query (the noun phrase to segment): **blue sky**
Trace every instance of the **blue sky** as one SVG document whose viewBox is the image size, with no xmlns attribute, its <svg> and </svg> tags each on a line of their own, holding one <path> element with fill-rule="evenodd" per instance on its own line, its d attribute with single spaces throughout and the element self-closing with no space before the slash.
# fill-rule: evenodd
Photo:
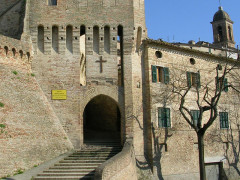
<svg viewBox="0 0 240 180">
<path fill-rule="evenodd" d="M 214 14 L 218 11 L 219 4 L 219 0 L 145 0 L 146 21 L 148 32 L 148 36 L 153 39 L 161 38 L 165 41 L 174 42 L 187 42 L 191 40 L 199 41 L 199 37 L 201 41 L 213 42 L 212 26 L 210 23 L 213 19 Z M 226 11 L 234 22 L 233 28 L 236 45 L 240 45 L 240 10 L 239 12 L 240 4 L 240 0 L 221 0 L 221 4 L 223 7 L 224 11 Z"/>
</svg>

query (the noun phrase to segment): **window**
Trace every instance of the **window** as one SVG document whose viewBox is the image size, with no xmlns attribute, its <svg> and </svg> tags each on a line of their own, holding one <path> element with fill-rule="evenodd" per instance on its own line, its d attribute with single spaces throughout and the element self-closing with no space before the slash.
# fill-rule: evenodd
<svg viewBox="0 0 240 180">
<path fill-rule="evenodd" d="M 219 113 L 220 121 L 220 127 L 221 129 L 225 129 L 229 128 L 228 115 L 228 113 L 226 112 L 221 112 Z"/>
<path fill-rule="evenodd" d="M 187 83 L 188 87 L 193 87 L 191 86 L 195 87 L 200 88 L 201 84 L 200 83 L 200 73 L 198 72 L 199 73 L 187 72 Z"/>
<path fill-rule="evenodd" d="M 57 4 L 57 0 L 48 0 L 48 5 L 51 6 L 56 6 Z"/>
<path fill-rule="evenodd" d="M 171 127 L 170 114 L 170 109 L 168 108 L 158 108 L 158 127 Z"/>
<path fill-rule="evenodd" d="M 219 89 L 222 88 L 222 91 L 228 92 L 228 82 L 227 78 L 224 78 L 224 81 L 223 78 L 217 78 L 216 76 L 216 85 L 217 91 L 221 90 Z"/>
<path fill-rule="evenodd" d="M 230 26 L 228 26 L 229 39 L 232 41 L 232 31 Z"/>
<path fill-rule="evenodd" d="M 152 82 L 156 83 L 157 82 L 163 82 L 161 83 L 169 84 L 170 79 L 169 76 L 169 68 L 156 66 L 152 66 Z"/>
<path fill-rule="evenodd" d="M 223 34 L 222 27 L 220 26 L 218 26 L 218 41 L 222 42 L 223 40 Z"/>
<path fill-rule="evenodd" d="M 197 126 L 200 112 L 199 110 L 192 110 L 190 111 L 192 116 L 193 116 L 193 122 L 192 123 L 196 126 Z"/>
</svg>

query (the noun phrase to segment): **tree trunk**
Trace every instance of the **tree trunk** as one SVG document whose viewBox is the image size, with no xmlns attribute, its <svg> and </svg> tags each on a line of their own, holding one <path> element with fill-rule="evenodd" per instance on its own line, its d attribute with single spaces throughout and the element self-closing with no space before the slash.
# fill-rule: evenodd
<svg viewBox="0 0 240 180">
<path fill-rule="evenodd" d="M 198 142 L 199 158 L 199 162 L 200 176 L 200 180 L 206 180 L 206 173 L 205 169 L 204 156 L 204 133 L 199 133 L 197 134 L 198 138 Z"/>
</svg>

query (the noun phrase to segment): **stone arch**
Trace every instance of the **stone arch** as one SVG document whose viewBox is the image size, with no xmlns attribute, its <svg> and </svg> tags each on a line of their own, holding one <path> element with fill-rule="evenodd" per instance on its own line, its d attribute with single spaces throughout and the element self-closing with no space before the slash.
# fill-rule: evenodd
<svg viewBox="0 0 240 180">
<path fill-rule="evenodd" d="M 105 52 L 110 53 L 110 26 L 106 25 L 105 27 L 104 25 L 104 48 Z"/>
<path fill-rule="evenodd" d="M 94 26 L 93 29 L 93 51 L 98 54 L 99 54 L 99 26 Z"/>
<path fill-rule="evenodd" d="M 100 142 L 119 142 L 120 144 L 121 138 L 121 114 L 120 109 L 118 104 L 114 99 L 109 96 L 101 94 L 99 94 L 91 99 L 84 108 L 83 115 L 84 141 L 85 143 Z"/>
<path fill-rule="evenodd" d="M 68 25 L 66 28 L 66 45 L 67 49 L 71 54 L 73 51 L 73 29 L 72 25 Z"/>
<path fill-rule="evenodd" d="M 54 25 L 52 28 L 52 47 L 54 51 L 58 53 L 59 43 L 59 38 L 58 40 L 59 36 L 59 31 L 58 26 Z"/>
<path fill-rule="evenodd" d="M 39 25 L 38 28 L 38 48 L 43 54 L 44 52 L 44 26 L 43 25 Z"/>
<path fill-rule="evenodd" d="M 223 31 L 222 26 L 218 26 L 217 28 L 218 36 L 218 41 L 221 42 L 223 41 Z"/>
<path fill-rule="evenodd" d="M 229 40 L 233 41 L 231 40 L 233 40 L 232 35 L 232 29 L 229 25 L 228 28 Z"/>
</svg>

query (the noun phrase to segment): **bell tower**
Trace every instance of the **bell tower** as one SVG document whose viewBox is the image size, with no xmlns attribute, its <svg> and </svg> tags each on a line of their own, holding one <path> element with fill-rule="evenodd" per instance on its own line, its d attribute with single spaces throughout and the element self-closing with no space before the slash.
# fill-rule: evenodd
<svg viewBox="0 0 240 180">
<path fill-rule="evenodd" d="M 228 13 L 223 10 L 223 7 L 220 6 L 218 11 L 215 14 L 211 23 L 213 28 L 214 44 L 217 46 L 222 47 L 226 47 L 235 48 L 235 45 L 233 31 L 233 22 L 228 14 Z"/>
</svg>

